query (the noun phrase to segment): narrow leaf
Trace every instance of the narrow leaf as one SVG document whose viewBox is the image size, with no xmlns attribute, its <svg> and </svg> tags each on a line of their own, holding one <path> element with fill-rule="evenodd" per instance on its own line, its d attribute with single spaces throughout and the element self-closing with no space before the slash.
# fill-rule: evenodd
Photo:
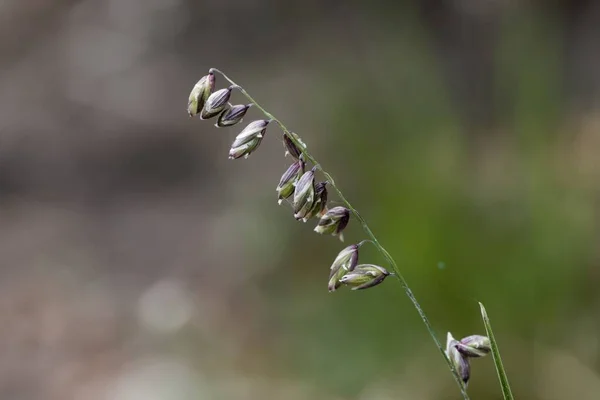
<svg viewBox="0 0 600 400">
<path fill-rule="evenodd" d="M 497 343 L 494 336 L 491 325 L 490 321 L 485 308 L 482 303 L 479 303 L 481 310 L 481 312 L 486 331 L 491 343 L 491 351 L 496 369 L 498 377 L 500 382 L 504 400 L 514 400 L 510 387 L 508 380 L 501 358 Z"/>
</svg>

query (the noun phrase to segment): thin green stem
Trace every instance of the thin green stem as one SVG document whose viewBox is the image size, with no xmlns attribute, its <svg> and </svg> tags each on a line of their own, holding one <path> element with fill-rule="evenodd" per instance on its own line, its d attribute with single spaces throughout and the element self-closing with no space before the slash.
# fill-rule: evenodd
<svg viewBox="0 0 600 400">
<path fill-rule="evenodd" d="M 311 162 L 323 175 L 330 183 L 330 185 L 338 195 L 341 200 L 356 218 L 373 244 L 388 262 L 400 284 L 417 311 L 434 343 L 442 355 L 453 375 L 454 379 L 459 387 L 464 400 L 469 400 L 469 397 L 457 371 L 446 354 L 444 348 L 438 339 L 430 322 L 402 274 L 396 262 L 386 249 L 381 245 L 363 217 L 351 204 L 346 198 L 336 184 L 332 176 L 322 168 L 321 164 L 314 158 L 298 140 L 295 135 L 290 132 L 283 123 L 265 109 L 241 86 L 236 83 L 218 69 L 212 68 L 211 71 L 221 74 L 230 84 L 235 85 L 237 89 L 269 119 L 278 124 L 282 130 L 297 146 L 300 149 L 306 160 Z"/>
</svg>

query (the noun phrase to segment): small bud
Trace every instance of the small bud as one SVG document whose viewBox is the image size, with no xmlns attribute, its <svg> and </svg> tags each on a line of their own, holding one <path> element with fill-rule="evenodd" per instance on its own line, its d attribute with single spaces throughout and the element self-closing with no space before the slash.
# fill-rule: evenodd
<svg viewBox="0 0 600 400">
<path fill-rule="evenodd" d="M 215 126 L 219 127 L 223 127 L 232 126 L 242 121 L 247 111 L 252 105 L 252 103 L 245 105 L 236 105 L 226 108 L 219 116 L 217 122 Z"/>
<path fill-rule="evenodd" d="M 453 338 L 450 332 L 448 332 L 446 354 L 450 360 L 457 372 L 466 387 L 468 383 L 470 376 L 470 366 L 468 358 L 459 352 L 456 346 L 459 342 Z"/>
<path fill-rule="evenodd" d="M 288 133 L 284 133 L 283 138 L 284 147 L 286 148 L 285 156 L 290 155 L 295 159 L 299 159 L 302 153 L 300 149 L 294 142 L 289 135 L 293 135 L 294 139 L 298 142 L 305 148 L 306 146 L 301 140 L 298 135 L 292 132 Z"/>
<path fill-rule="evenodd" d="M 471 335 L 460 340 L 460 342 L 457 342 L 456 347 L 459 352 L 465 356 L 474 358 L 486 356 L 491 350 L 491 344 L 489 338 L 485 336 L 477 335 Z"/>
<path fill-rule="evenodd" d="M 247 125 L 235 139 L 231 147 L 229 154 L 229 159 L 236 159 L 243 156 L 246 158 L 258 147 L 266 131 L 266 128 L 270 121 L 268 120 L 256 120 Z"/>
<path fill-rule="evenodd" d="M 350 216 L 350 211 L 344 207 L 338 206 L 329 210 L 322 216 L 314 230 L 316 232 L 320 234 L 330 234 L 334 236 L 339 236 L 340 240 L 343 241 L 343 236 L 342 232 L 348 224 Z"/>
<path fill-rule="evenodd" d="M 191 92 L 189 96 L 188 105 L 188 113 L 190 117 L 197 115 L 203 108 L 206 101 L 212 92 L 214 88 L 215 82 L 215 77 L 213 73 L 209 71 L 209 74 L 203 77 L 196 83 Z"/>
<path fill-rule="evenodd" d="M 204 120 L 209 119 L 219 114 L 225 109 L 228 104 L 229 99 L 232 91 L 235 86 L 231 85 L 229 88 L 221 89 L 211 94 L 206 101 L 202 110 L 200 113 L 200 118 Z"/>
<path fill-rule="evenodd" d="M 352 287 L 352 290 L 359 290 L 373 287 L 381 283 L 389 274 L 389 272 L 383 268 L 379 266 L 371 264 L 362 264 L 355 267 L 353 271 L 349 272 L 339 279 L 341 283 Z"/>
<path fill-rule="evenodd" d="M 295 186 L 300 176 L 304 173 L 304 168 L 305 164 L 303 160 L 298 160 L 294 162 L 282 176 L 280 181 L 276 189 L 278 193 L 278 203 L 281 204 L 283 200 L 289 198 L 294 192 Z"/>
<path fill-rule="evenodd" d="M 293 205 L 294 211 L 294 217 L 298 220 L 304 218 L 313 207 L 315 199 L 315 191 L 314 178 L 316 167 L 313 167 L 312 169 L 304 173 L 299 180 L 296 185 L 294 193 Z"/>
<path fill-rule="evenodd" d="M 308 221 L 311 218 L 318 216 L 320 217 L 325 213 L 327 202 L 328 193 L 326 187 L 328 182 L 324 181 L 319 183 L 315 185 L 315 201 L 312 208 L 308 213 L 303 219 L 304 222 Z"/>
</svg>

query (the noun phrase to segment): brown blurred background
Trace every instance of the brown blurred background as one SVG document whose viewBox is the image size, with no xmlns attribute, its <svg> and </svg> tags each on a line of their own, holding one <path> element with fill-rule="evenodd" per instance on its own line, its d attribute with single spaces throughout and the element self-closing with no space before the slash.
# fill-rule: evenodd
<svg viewBox="0 0 600 400">
<path fill-rule="evenodd" d="M 596 399 L 600 397 L 600 256 L 598 252 L 600 191 L 600 3 L 593 1 L 426 0 L 422 1 L 112 0 L 0 0 L 0 400 L 45 400 L 332 399 L 339 400 L 456 399 L 460 396 L 443 361 L 402 290 L 393 279 L 369 291 L 326 293 L 328 266 L 342 246 L 336 239 L 313 234 L 311 224 L 295 223 L 288 208 L 277 206 L 274 188 L 287 165 L 276 128 L 271 126 L 259 150 L 247 160 L 227 160 L 229 145 L 241 127 L 217 130 L 212 123 L 188 118 L 185 105 L 192 86 L 211 66 L 223 70 L 302 137 L 395 257 L 442 340 L 448 330 L 458 337 L 483 332 L 476 301 L 486 303 L 517 399 Z M 502 398 L 491 358 L 473 361 L 470 391 L 473 400 Z M 346 233 L 346 244 L 365 237 L 354 220 Z M 365 247 L 362 262 L 384 263 L 374 249 Z M 261 117 L 253 108 L 245 122 Z"/>
</svg>

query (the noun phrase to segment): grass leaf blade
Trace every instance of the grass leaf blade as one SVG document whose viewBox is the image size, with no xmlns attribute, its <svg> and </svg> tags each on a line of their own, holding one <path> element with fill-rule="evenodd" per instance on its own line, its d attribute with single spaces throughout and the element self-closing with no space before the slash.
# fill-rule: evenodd
<svg viewBox="0 0 600 400">
<path fill-rule="evenodd" d="M 504 400 L 514 400 L 510 387 L 508 380 L 501 358 L 497 343 L 494 336 L 488 315 L 484 306 L 482 303 L 479 303 L 481 310 L 481 312 L 486 331 L 491 343 L 491 350 L 499 381 L 500 381 L 502 391 Z"/>
</svg>

